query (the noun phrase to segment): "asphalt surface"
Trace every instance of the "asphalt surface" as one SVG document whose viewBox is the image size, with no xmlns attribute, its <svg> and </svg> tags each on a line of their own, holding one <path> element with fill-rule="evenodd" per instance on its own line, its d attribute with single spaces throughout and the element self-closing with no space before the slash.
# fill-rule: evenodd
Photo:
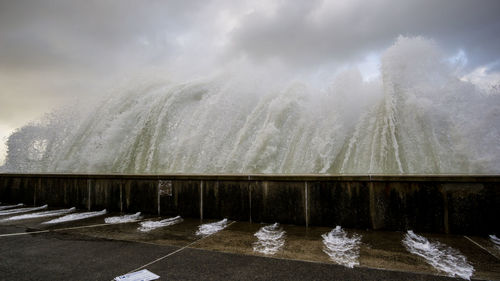
<svg viewBox="0 0 500 281">
<path fill-rule="evenodd" d="M 84 220 L 51 225 L 42 224 L 47 218 L 2 222 L 6 215 L 0 217 L 0 280 L 111 280 L 118 276 L 141 269 L 147 269 L 160 276 L 160 280 L 458 280 L 446 276 L 428 264 L 424 260 L 405 251 L 400 242 L 402 233 L 392 232 L 373 232 L 356 230 L 363 238 L 358 266 L 350 268 L 333 263 L 322 251 L 320 234 L 326 232 L 328 228 L 307 228 L 296 226 L 283 226 L 287 233 L 287 241 L 284 249 L 272 256 L 254 253 L 251 246 L 255 241 L 253 233 L 263 225 L 240 222 L 233 222 L 225 229 L 209 236 L 195 235 L 199 225 L 208 221 L 187 220 L 175 225 L 161 228 L 145 233 L 137 230 L 139 222 L 112 225 L 104 223 L 104 216 Z M 475 268 L 474 280 L 500 280 L 500 260 L 485 239 L 479 237 L 443 236 L 435 235 L 434 239 L 438 239 L 457 248 L 466 255 Z M 159 218 L 144 218 L 151 221 Z"/>
</svg>

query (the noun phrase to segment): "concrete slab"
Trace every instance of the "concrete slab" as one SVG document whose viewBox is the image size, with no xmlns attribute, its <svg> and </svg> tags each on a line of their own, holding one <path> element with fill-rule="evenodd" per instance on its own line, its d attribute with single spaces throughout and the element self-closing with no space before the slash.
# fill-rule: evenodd
<svg viewBox="0 0 500 281">
<path fill-rule="evenodd" d="M 451 280 L 426 263 L 424 259 L 409 253 L 401 243 L 404 233 L 397 232 L 368 231 L 347 229 L 348 235 L 357 234 L 361 236 L 359 266 L 352 269 L 334 264 L 323 251 L 322 234 L 329 232 L 332 228 L 281 225 L 286 232 L 285 246 L 273 256 L 267 256 L 253 251 L 253 245 L 257 240 L 254 234 L 265 224 L 234 222 L 225 229 L 209 237 L 202 237 L 195 234 L 200 224 L 214 222 L 215 220 L 186 219 L 181 223 L 147 232 L 138 231 L 139 223 L 104 224 L 104 217 L 119 215 L 112 213 L 105 216 L 49 226 L 41 225 L 42 220 L 17 221 L 0 223 L 0 280 L 108 280 L 139 268 L 145 268 L 161 276 L 161 280 L 217 280 L 224 279 L 253 280 L 257 279 L 278 280 L 317 280 L 321 279 L 336 280 Z M 480 246 L 489 242 L 483 238 L 446 235 L 422 234 L 427 238 L 446 244 L 457 249 L 464 254 L 477 270 L 472 277 L 477 280 L 500 280 L 500 260 Z M 19 236 L 2 236 L 2 233 L 23 233 Z M 151 217 L 147 220 L 160 220 L 166 217 Z M 26 234 L 26 231 L 43 231 L 36 234 Z"/>
<path fill-rule="evenodd" d="M 73 234 L 52 233 L 46 233 L 0 238 L 0 280 L 110 280 L 116 276 L 140 266 L 177 249 L 171 246 L 147 245 L 122 241 L 99 239 Z"/>
<path fill-rule="evenodd" d="M 337 265 L 288 260 L 218 252 L 189 248 L 145 268 L 161 276 L 161 280 L 456 280 L 448 277 L 409 273 L 361 268 L 352 269 Z"/>
</svg>

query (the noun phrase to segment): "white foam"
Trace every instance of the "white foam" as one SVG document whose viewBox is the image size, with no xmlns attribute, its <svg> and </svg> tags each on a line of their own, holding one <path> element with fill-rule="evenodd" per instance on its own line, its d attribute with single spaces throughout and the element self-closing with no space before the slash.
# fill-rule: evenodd
<svg viewBox="0 0 500 281">
<path fill-rule="evenodd" d="M 138 230 L 144 232 L 148 232 L 155 229 L 159 228 L 173 225 L 181 222 L 184 220 L 179 216 L 175 216 L 177 217 L 168 218 L 163 220 L 157 221 L 149 221 L 141 222 L 139 227 Z"/>
<path fill-rule="evenodd" d="M 56 210 L 46 211 L 33 213 L 29 214 L 19 215 L 4 219 L 3 221 L 21 220 L 28 219 L 39 218 L 46 217 L 57 216 L 73 212 L 77 209 L 73 207 L 69 209 Z"/>
<path fill-rule="evenodd" d="M 18 204 L 14 205 L 10 205 L 0 206 L 0 210 L 3 210 L 15 208 L 20 207 L 25 205 L 21 203 Z"/>
<path fill-rule="evenodd" d="M 66 222 L 80 220 L 99 216 L 103 215 L 107 213 L 106 209 L 105 209 L 101 211 L 88 212 L 72 214 L 57 218 L 43 223 L 46 224 L 53 224 Z"/>
<path fill-rule="evenodd" d="M 361 236 L 354 234 L 349 238 L 346 232 L 340 226 L 336 226 L 333 230 L 328 233 L 322 235 L 324 247 L 323 246 L 323 251 L 329 256 L 331 260 L 341 265 L 352 268 L 356 265 L 359 265 L 359 251 L 361 239 Z"/>
<path fill-rule="evenodd" d="M 110 224 L 117 224 L 121 223 L 134 222 L 138 220 L 142 219 L 141 212 L 138 212 L 134 214 L 118 216 L 105 218 L 105 223 Z"/>
<path fill-rule="evenodd" d="M 412 253 L 422 257 L 431 265 L 438 270 L 443 272 L 452 277 L 458 277 L 470 280 L 470 279 L 474 272 L 473 266 L 468 262 L 466 257 L 457 250 L 439 242 L 431 242 L 424 237 L 416 234 L 413 231 L 409 230 L 402 241 L 407 250 Z"/>
<path fill-rule="evenodd" d="M 500 238 L 499 238 L 495 235 L 489 235 L 490 241 L 496 246 L 494 247 L 498 249 L 499 251 L 500 249 Z"/>
<path fill-rule="evenodd" d="M 274 224 L 262 227 L 254 235 L 259 240 L 253 244 L 253 251 L 261 253 L 267 255 L 274 255 L 284 246 L 285 242 L 285 232 L 278 223 L 274 223 Z"/>
<path fill-rule="evenodd" d="M 217 222 L 204 224 L 200 225 L 198 231 L 197 229 L 196 235 L 210 235 L 222 230 L 223 229 L 227 227 L 228 223 L 227 219 L 223 219 L 223 220 Z"/>
<path fill-rule="evenodd" d="M 44 205 L 39 207 L 21 208 L 9 210 L 0 211 L 0 215 L 2 216 L 5 215 L 9 215 L 23 213 L 35 211 L 46 209 L 48 206 L 49 205 Z"/>
</svg>

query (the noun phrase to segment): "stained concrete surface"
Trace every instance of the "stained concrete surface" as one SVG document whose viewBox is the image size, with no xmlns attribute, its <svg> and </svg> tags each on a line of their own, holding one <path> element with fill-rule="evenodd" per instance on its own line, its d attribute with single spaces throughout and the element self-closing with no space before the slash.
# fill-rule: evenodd
<svg viewBox="0 0 500 281">
<path fill-rule="evenodd" d="M 352 269 L 336 265 L 270 258 L 217 252 L 194 249 L 189 248 L 177 254 L 145 268 L 161 276 L 166 280 L 289 280 L 455 280 L 446 277 L 411 273 L 360 268 Z"/>
<path fill-rule="evenodd" d="M 0 280 L 109 280 L 130 270 L 138 267 L 176 249 L 176 247 L 155 245 L 148 245 L 115 240 L 98 239 L 80 235 L 49 232 L 45 233 L 0 238 Z"/>
<path fill-rule="evenodd" d="M 226 217 L 233 220 L 271 223 L 276 222 L 309 226 L 329 226 L 337 224 L 352 228 L 397 231 L 412 229 L 419 232 L 449 233 L 467 235 L 484 235 L 500 233 L 497 215 L 500 211 L 500 175 L 357 175 L 172 175 L 113 175 L 43 174 L 0 174 L 0 199 L 7 203 L 22 203 L 36 205 L 47 204 L 52 207 L 75 207 L 83 209 L 135 212 L 139 211 L 150 214 L 173 215 L 202 219 Z M 162 193 L 161 186 L 168 186 Z"/>
<path fill-rule="evenodd" d="M 422 258 L 408 253 L 401 243 L 404 233 L 346 229 L 350 235 L 355 233 L 363 237 L 360 251 L 359 266 L 352 269 L 337 265 L 323 252 L 321 235 L 332 229 L 327 227 L 308 227 L 289 225 L 281 225 L 286 232 L 285 246 L 274 256 L 267 256 L 253 252 L 252 245 L 256 240 L 254 233 L 265 224 L 241 222 L 234 222 L 222 231 L 202 239 L 195 233 L 201 223 L 213 222 L 215 220 L 186 219 L 182 222 L 172 226 L 156 229 L 146 233 L 138 231 L 139 222 L 110 225 L 104 224 L 104 217 L 119 215 L 115 213 L 83 220 L 53 225 L 41 224 L 52 218 L 41 218 L 28 220 L 0 222 L 0 280 L 108 280 L 160 259 L 145 268 L 161 276 L 161 280 L 219 280 L 223 279 L 242 280 L 428 280 L 452 280 L 430 266 Z M 487 238 L 450 235 L 423 234 L 430 239 L 439 241 L 461 251 L 476 269 L 473 279 L 500 280 L 500 260 L 486 250 L 489 246 Z M 157 220 L 166 218 L 149 216 L 143 220 Z M 3 234 L 16 234 L 16 236 L 7 236 Z"/>
</svg>

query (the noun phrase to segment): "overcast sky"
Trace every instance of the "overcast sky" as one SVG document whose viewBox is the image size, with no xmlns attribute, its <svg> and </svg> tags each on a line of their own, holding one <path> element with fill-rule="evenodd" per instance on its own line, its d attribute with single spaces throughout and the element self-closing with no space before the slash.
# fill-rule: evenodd
<svg viewBox="0 0 500 281">
<path fill-rule="evenodd" d="M 500 68 L 500 0 L 377 0 L 363 1 L 359 0 L 257 1 L 210 0 L 194 1 L 139 1 L 116 0 L 48 1 L 0 0 L 0 139 L 4 140 L 16 128 L 74 97 L 102 95 L 116 77 L 130 74 L 145 68 L 158 67 L 186 77 L 205 74 L 242 59 L 258 65 L 274 62 L 303 73 L 315 73 L 322 70 L 334 71 L 347 65 L 358 65 L 365 76 L 376 75 L 379 54 L 400 36 L 423 36 L 434 40 L 451 56 L 459 54 L 467 61 L 466 68 L 471 72 L 480 68 L 487 72 L 498 72 Z M 6 147 L 0 146 L 0 165 Z"/>
</svg>

